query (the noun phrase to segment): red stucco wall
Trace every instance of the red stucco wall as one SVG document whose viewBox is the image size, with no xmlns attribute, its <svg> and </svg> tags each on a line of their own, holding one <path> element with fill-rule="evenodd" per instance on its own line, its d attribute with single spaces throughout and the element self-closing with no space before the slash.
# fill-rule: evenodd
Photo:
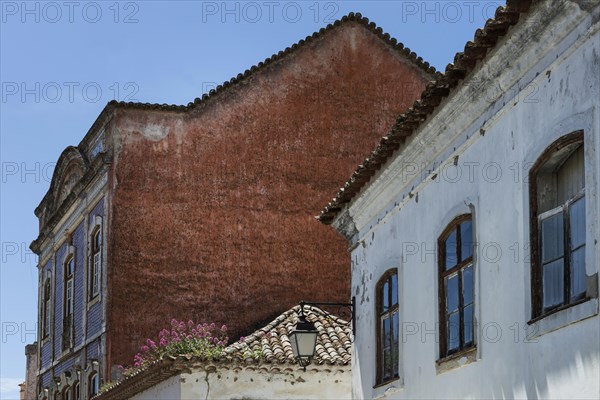
<svg viewBox="0 0 600 400">
<path fill-rule="evenodd" d="M 207 102 L 206 106 L 185 113 L 124 109 L 116 109 L 113 124 L 114 156 L 110 193 L 112 199 L 109 261 L 108 348 L 110 365 L 128 363 L 145 337 L 153 336 L 173 318 L 228 323 L 235 339 L 302 300 L 347 301 L 350 296 L 350 263 L 345 240 L 332 229 L 317 222 L 314 217 L 393 124 L 398 113 L 409 106 L 425 86 L 425 73 L 362 26 L 351 22 L 337 28 Z"/>
</svg>

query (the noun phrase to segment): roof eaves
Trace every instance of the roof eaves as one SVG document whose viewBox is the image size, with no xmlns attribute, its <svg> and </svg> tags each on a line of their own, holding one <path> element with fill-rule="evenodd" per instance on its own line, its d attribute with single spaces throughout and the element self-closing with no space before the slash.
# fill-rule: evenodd
<svg viewBox="0 0 600 400">
<path fill-rule="evenodd" d="M 510 27 L 516 24 L 519 20 L 521 15 L 529 11 L 532 0 L 508 0 L 506 6 L 497 8 L 494 18 L 487 20 L 483 28 L 476 31 L 473 40 L 466 43 L 463 52 L 456 53 L 453 64 L 448 64 L 444 74 L 440 74 L 436 79 L 428 84 L 422 93 L 420 100 L 415 101 L 412 107 L 398 117 L 395 124 L 387 136 L 383 137 L 375 149 L 355 171 L 350 178 L 331 201 L 324 208 L 316 219 L 325 224 L 331 224 L 343 207 L 353 199 L 406 140 L 410 137 L 450 94 L 468 74 L 474 70 L 478 61 L 484 60 L 490 50 L 495 47 L 499 39 L 507 33 Z"/>
</svg>

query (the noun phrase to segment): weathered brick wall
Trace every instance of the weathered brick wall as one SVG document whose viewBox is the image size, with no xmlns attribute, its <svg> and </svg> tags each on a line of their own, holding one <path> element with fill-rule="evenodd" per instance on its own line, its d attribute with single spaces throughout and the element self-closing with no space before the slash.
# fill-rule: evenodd
<svg viewBox="0 0 600 400">
<path fill-rule="evenodd" d="M 345 240 L 313 218 L 392 125 L 398 113 L 410 106 L 425 85 L 425 74 L 362 26 L 348 23 L 296 51 L 274 65 L 210 100 L 206 106 L 184 114 L 145 110 L 117 109 L 114 122 L 115 148 L 111 189 L 112 203 L 110 236 L 108 327 L 110 365 L 132 362 L 132 357 L 145 337 L 153 336 L 173 318 L 228 323 L 234 339 L 304 299 L 319 301 L 349 301 L 350 263 Z"/>
</svg>

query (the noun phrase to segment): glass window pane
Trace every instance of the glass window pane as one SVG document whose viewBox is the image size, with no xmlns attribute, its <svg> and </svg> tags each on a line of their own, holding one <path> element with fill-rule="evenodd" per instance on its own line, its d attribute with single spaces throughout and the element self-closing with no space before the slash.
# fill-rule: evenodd
<svg viewBox="0 0 600 400">
<path fill-rule="evenodd" d="M 577 250 L 571 253 L 570 278 L 570 289 L 571 301 L 575 301 L 584 297 L 586 292 L 585 277 L 585 245 Z"/>
<path fill-rule="evenodd" d="M 458 275 L 456 274 L 452 276 L 445 278 L 446 284 L 446 311 L 448 314 L 458 310 Z"/>
<path fill-rule="evenodd" d="M 466 221 L 460 225 L 461 233 L 461 262 L 472 256 L 473 248 L 472 230 L 472 226 L 471 221 Z"/>
<path fill-rule="evenodd" d="M 445 240 L 445 269 L 447 270 L 456 265 L 457 263 L 457 251 L 456 230 L 453 230 L 449 237 Z"/>
<path fill-rule="evenodd" d="M 463 288 L 463 305 L 467 305 L 473 302 L 473 266 L 468 266 L 462 270 Z"/>
<path fill-rule="evenodd" d="M 383 319 L 382 340 L 382 345 L 384 348 L 388 348 L 391 344 L 391 329 L 389 316 Z"/>
<path fill-rule="evenodd" d="M 558 305 L 563 303 L 564 297 L 564 263 L 562 258 L 543 266 L 543 304 L 545 309 Z"/>
<path fill-rule="evenodd" d="M 392 323 L 393 339 L 393 343 L 395 344 L 399 343 L 399 316 L 397 312 L 395 312 L 392 317 Z"/>
<path fill-rule="evenodd" d="M 473 305 L 469 305 L 464 308 L 464 314 L 463 318 L 464 324 L 464 342 L 465 346 L 470 346 L 473 342 Z"/>
<path fill-rule="evenodd" d="M 391 306 L 397 305 L 398 301 L 398 283 L 397 276 L 395 273 L 392 277 L 391 283 L 392 289 L 392 293 Z"/>
<path fill-rule="evenodd" d="M 563 256 L 564 252 L 564 246 L 563 213 L 560 212 L 542 221 L 541 227 L 542 235 L 542 262 L 550 261 Z"/>
<path fill-rule="evenodd" d="M 387 311 L 390 305 L 389 304 L 389 285 L 388 281 L 386 281 L 383 286 L 382 291 L 382 302 L 383 306 L 382 311 L 385 312 Z"/>
<path fill-rule="evenodd" d="M 581 245 L 585 244 L 585 197 L 583 197 L 570 205 L 569 210 L 570 231 L 570 235 L 571 249 L 576 248 Z"/>
<path fill-rule="evenodd" d="M 389 378 L 391 378 L 391 354 L 390 350 L 384 350 L 383 355 L 383 369 L 382 374 L 384 379 Z"/>
<path fill-rule="evenodd" d="M 460 323 L 459 314 L 457 311 L 456 313 L 450 314 L 448 318 L 447 337 L 447 345 L 448 353 L 451 353 L 459 349 L 460 335 Z"/>
</svg>

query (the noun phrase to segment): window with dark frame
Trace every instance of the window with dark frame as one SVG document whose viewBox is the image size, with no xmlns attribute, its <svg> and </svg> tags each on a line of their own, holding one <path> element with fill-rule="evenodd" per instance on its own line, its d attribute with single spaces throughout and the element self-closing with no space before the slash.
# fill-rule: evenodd
<svg viewBox="0 0 600 400">
<path fill-rule="evenodd" d="M 399 374 L 399 336 L 398 277 L 396 269 L 391 269 L 384 274 L 377 284 L 377 313 L 378 317 L 377 332 L 377 384 L 381 384 L 398 378 Z"/>
<path fill-rule="evenodd" d="M 73 385 L 73 400 L 81 400 L 80 395 L 80 384 L 81 383 L 77 382 Z"/>
<path fill-rule="evenodd" d="M 585 207 L 585 173 L 583 131 L 578 131 L 560 138 L 545 150 L 531 169 L 529 178 L 530 188 L 532 270 L 532 318 L 540 317 L 561 308 L 577 303 L 586 298 L 585 269 L 586 218 Z"/>
<path fill-rule="evenodd" d="M 71 387 L 68 386 L 64 388 L 62 394 L 62 400 L 72 400 L 72 394 Z"/>
<path fill-rule="evenodd" d="M 90 398 L 98 394 L 99 390 L 99 376 L 97 372 L 95 372 L 90 375 L 89 380 L 88 389 L 89 395 L 88 397 Z"/>
<path fill-rule="evenodd" d="M 50 333 L 50 316 L 51 312 L 50 308 L 51 304 L 50 299 L 51 301 L 51 292 L 50 294 L 51 287 L 50 278 L 47 278 L 44 285 L 42 313 L 43 313 L 42 319 L 43 323 L 42 334 L 42 338 L 48 337 Z"/>
<path fill-rule="evenodd" d="M 439 272 L 438 276 L 439 294 L 440 344 L 440 359 L 471 348 L 475 347 L 474 326 L 474 295 L 473 250 L 474 245 L 471 214 L 459 216 L 452 221 L 438 239 L 438 260 Z"/>
<path fill-rule="evenodd" d="M 91 266 L 92 268 L 90 276 L 90 299 L 94 298 L 99 294 L 100 290 L 101 268 L 101 231 L 99 227 L 92 233 L 92 247 Z"/>
<path fill-rule="evenodd" d="M 74 306 L 74 282 L 75 260 L 74 256 L 72 255 L 66 259 L 64 266 L 64 310 L 62 336 L 62 350 L 64 351 L 69 349 L 73 346 L 74 326 L 73 316 Z"/>
<path fill-rule="evenodd" d="M 75 266 L 75 261 L 73 256 L 70 256 L 65 263 L 64 275 L 65 285 L 65 297 L 64 315 L 69 316 L 73 314 L 73 278 Z"/>
</svg>

